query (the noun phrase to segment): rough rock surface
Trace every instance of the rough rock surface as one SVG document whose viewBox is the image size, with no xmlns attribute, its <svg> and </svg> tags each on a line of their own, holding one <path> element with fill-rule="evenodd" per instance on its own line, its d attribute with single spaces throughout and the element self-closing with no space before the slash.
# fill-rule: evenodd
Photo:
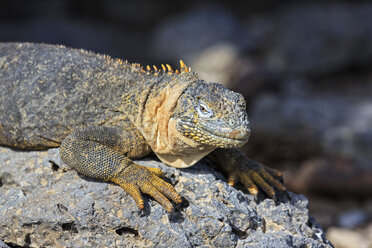
<svg viewBox="0 0 372 248">
<path fill-rule="evenodd" d="M 22 152 L 0 147 L 0 239 L 10 246 L 45 247 L 300 247 L 304 246 L 319 247 L 332 247 L 325 238 L 322 229 L 308 213 L 308 200 L 303 196 L 290 193 L 279 195 L 277 200 L 266 199 L 261 195 L 255 198 L 227 185 L 221 175 L 202 163 L 188 169 L 180 170 L 168 167 L 154 160 L 138 161 L 142 164 L 161 168 L 165 173 L 167 178 L 176 186 L 176 190 L 184 197 L 184 201 L 174 214 L 169 214 L 155 201 L 148 199 L 145 211 L 139 211 L 130 197 L 119 187 L 113 184 L 95 181 L 80 176 L 61 162 L 57 149 L 40 152 Z"/>
<path fill-rule="evenodd" d="M 4 242 L 0 240 L 0 248 L 9 248 L 9 246 L 4 243 Z"/>
<path fill-rule="evenodd" d="M 256 43 L 260 45 L 260 54 L 263 53 L 266 61 L 273 67 L 282 70 L 286 73 L 312 76 L 316 76 L 333 73 L 337 73 L 351 65 L 357 66 L 369 64 L 372 54 L 372 30 L 370 25 L 371 19 L 372 8 L 371 4 L 365 4 L 343 3 L 335 4 L 323 2 L 313 3 L 315 2 L 305 2 L 286 6 L 273 12 L 261 16 L 257 15 L 255 21 L 249 23 L 248 32 L 251 32 L 251 36 L 256 35 L 255 39 Z"/>
</svg>

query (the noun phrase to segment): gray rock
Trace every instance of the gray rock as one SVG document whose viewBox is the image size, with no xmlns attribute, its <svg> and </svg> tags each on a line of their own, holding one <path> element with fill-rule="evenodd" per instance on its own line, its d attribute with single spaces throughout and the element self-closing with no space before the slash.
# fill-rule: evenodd
<svg viewBox="0 0 372 248">
<path fill-rule="evenodd" d="M 238 47 L 246 41 L 244 33 L 237 20 L 229 11 L 221 7 L 212 5 L 204 8 L 199 8 L 191 9 L 184 13 L 165 18 L 156 28 L 154 32 L 153 42 L 154 56 L 162 60 L 171 61 L 177 58 L 182 58 L 187 62 L 192 61 L 204 51 L 215 45 L 222 44 L 231 44 Z"/>
<path fill-rule="evenodd" d="M 312 76 L 317 75 L 329 74 L 342 71 L 350 66 L 358 66 L 369 65 L 372 57 L 372 29 L 370 24 L 372 21 L 372 5 L 369 3 L 340 3 L 336 4 L 330 3 L 297 3 L 290 5 L 284 5 L 276 11 L 257 16 L 249 21 L 247 25 L 247 31 L 251 37 L 255 37 L 256 48 L 269 65 L 286 73 L 303 74 Z"/>
<path fill-rule="evenodd" d="M 0 248 L 9 248 L 9 246 L 4 243 L 4 242 L 0 240 Z"/>
<path fill-rule="evenodd" d="M 205 161 L 185 170 L 174 169 L 154 160 L 142 160 L 137 162 L 144 165 L 161 168 L 179 193 L 183 196 L 184 200 L 175 213 L 169 214 L 155 201 L 147 198 L 147 204 L 144 211 L 139 211 L 130 196 L 119 187 L 113 184 L 93 180 L 80 176 L 69 168 L 59 159 L 58 148 L 40 152 L 22 152 L 0 147 L 0 240 L 19 246 L 44 247 L 194 247 L 295 247 L 309 246 L 314 247 L 333 247 L 325 238 L 322 230 L 313 218 L 309 217 L 307 197 L 293 193 L 279 194 L 277 200 L 265 199 L 262 194 L 256 198 L 228 185 L 220 174 L 207 167 Z"/>
<path fill-rule="evenodd" d="M 341 214 L 338 218 L 338 223 L 341 228 L 353 229 L 363 224 L 367 223 L 369 217 L 366 211 L 365 211 L 361 209 L 357 209 L 353 210 L 342 213 Z"/>
</svg>

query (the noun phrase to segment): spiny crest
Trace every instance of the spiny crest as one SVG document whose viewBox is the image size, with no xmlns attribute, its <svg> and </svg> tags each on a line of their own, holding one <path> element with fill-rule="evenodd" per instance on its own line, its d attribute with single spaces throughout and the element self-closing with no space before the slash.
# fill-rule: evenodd
<svg viewBox="0 0 372 248">
<path fill-rule="evenodd" d="M 148 64 L 145 68 L 138 63 L 130 63 L 126 60 L 119 59 L 115 59 L 108 55 L 104 54 L 96 54 L 97 55 L 100 57 L 104 58 L 107 62 L 109 64 L 118 64 L 126 68 L 134 69 L 139 72 L 145 73 L 149 75 L 151 74 L 156 75 L 167 73 L 168 75 L 177 74 L 181 74 L 185 73 L 186 74 L 190 72 L 191 72 L 191 67 L 187 67 L 185 63 L 181 60 L 180 61 L 180 69 L 173 70 L 171 66 L 168 64 L 161 64 L 161 69 L 158 69 L 154 64 L 153 66 L 153 70 Z M 95 53 L 87 50 L 81 49 L 76 49 L 79 51 L 86 54 L 91 55 L 95 55 L 95 54 Z M 63 45 L 59 45 L 60 48 L 65 48 L 65 46 Z"/>
<path fill-rule="evenodd" d="M 153 64 L 152 69 L 148 64 L 146 67 L 146 69 L 145 69 L 138 64 L 135 64 L 136 67 L 140 67 L 142 72 L 147 72 L 145 73 L 157 75 L 163 73 L 168 73 L 169 75 L 176 74 L 187 73 L 191 72 L 191 68 L 186 66 L 184 62 L 181 59 L 180 61 L 180 68 L 175 70 L 168 64 L 161 64 L 161 68 L 159 68 L 154 65 Z"/>
<path fill-rule="evenodd" d="M 121 65 L 128 66 L 128 65 L 133 69 L 140 72 L 148 74 L 158 75 L 166 73 L 169 75 L 176 74 L 188 73 L 191 72 L 191 68 L 186 66 L 184 62 L 180 59 L 180 68 L 175 70 L 168 64 L 161 64 L 161 68 L 156 67 L 158 66 L 153 65 L 152 67 L 148 65 L 145 68 L 138 63 L 132 63 L 130 64 L 126 61 L 119 59 L 118 58 L 117 62 Z"/>
</svg>

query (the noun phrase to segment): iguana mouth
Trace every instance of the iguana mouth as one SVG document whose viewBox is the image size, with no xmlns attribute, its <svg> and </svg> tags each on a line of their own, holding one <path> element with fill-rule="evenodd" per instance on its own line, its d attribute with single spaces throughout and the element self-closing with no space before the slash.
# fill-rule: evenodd
<svg viewBox="0 0 372 248">
<path fill-rule="evenodd" d="M 178 121 L 177 124 L 177 128 L 183 135 L 200 143 L 216 147 L 229 149 L 228 148 L 240 147 L 244 145 L 248 141 L 250 134 L 250 129 L 246 128 L 237 131 L 238 127 L 236 130 L 231 130 L 231 132 L 223 132 L 211 131 L 214 129 L 207 130 L 201 126 L 191 122 L 185 121 Z"/>
</svg>

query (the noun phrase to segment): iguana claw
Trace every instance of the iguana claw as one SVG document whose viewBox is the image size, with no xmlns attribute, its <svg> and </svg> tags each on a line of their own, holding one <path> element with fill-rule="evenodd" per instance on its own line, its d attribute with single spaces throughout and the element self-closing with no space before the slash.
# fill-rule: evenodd
<svg viewBox="0 0 372 248">
<path fill-rule="evenodd" d="M 139 209 L 144 209 L 144 201 L 141 192 L 147 194 L 151 196 L 157 201 L 165 208 L 167 212 L 173 212 L 174 210 L 173 204 L 168 200 L 168 198 L 172 200 L 177 203 L 181 203 L 181 198 L 179 194 L 175 191 L 174 187 L 160 178 L 163 174 L 161 170 L 156 168 L 150 168 L 140 165 L 133 163 L 124 169 L 124 170 L 111 180 L 113 182 L 119 185 L 129 194 L 130 194 L 135 201 Z"/>
<path fill-rule="evenodd" d="M 243 183 L 249 192 L 254 195 L 258 194 L 260 188 L 272 198 L 275 194 L 274 187 L 281 191 L 285 191 L 286 189 L 282 182 L 283 182 L 282 173 L 277 170 L 267 167 L 260 163 L 248 158 L 240 149 L 217 149 L 209 155 L 209 158 L 219 166 L 228 176 L 228 184 L 232 186 L 239 182 Z"/>
<path fill-rule="evenodd" d="M 272 198 L 275 194 L 273 187 L 285 192 L 286 188 L 281 182 L 283 181 L 281 172 L 277 170 L 267 167 L 253 160 L 250 160 L 246 163 L 245 163 L 229 173 L 228 181 L 229 185 L 234 186 L 238 182 L 244 183 L 244 185 L 252 195 L 257 195 L 259 191 L 258 187 L 263 190 L 267 194 Z"/>
</svg>

